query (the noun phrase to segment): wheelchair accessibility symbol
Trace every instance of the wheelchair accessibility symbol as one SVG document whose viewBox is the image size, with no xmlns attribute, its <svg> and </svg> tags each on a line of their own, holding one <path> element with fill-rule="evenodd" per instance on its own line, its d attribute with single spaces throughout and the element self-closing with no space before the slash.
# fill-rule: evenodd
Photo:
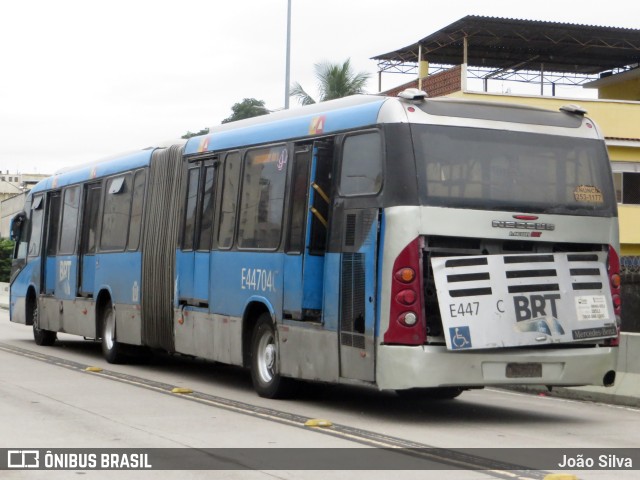
<svg viewBox="0 0 640 480">
<path fill-rule="evenodd" d="M 451 350 L 471 348 L 472 346 L 470 331 L 469 327 L 455 327 L 449 329 L 450 334 L 451 346 Z"/>
</svg>

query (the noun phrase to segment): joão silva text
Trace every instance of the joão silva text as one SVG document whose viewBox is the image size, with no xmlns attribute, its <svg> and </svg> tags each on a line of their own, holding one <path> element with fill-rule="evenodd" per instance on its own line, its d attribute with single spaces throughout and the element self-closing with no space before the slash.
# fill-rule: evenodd
<svg viewBox="0 0 640 480">
<path fill-rule="evenodd" d="M 613 454 L 608 454 L 606 455 L 601 455 L 597 457 L 597 468 L 604 468 L 617 469 L 626 468 L 633 468 L 633 463 L 631 458 L 627 457 L 619 457 Z M 574 457 L 563 455 L 563 460 L 557 465 L 561 468 L 592 468 L 596 466 L 596 461 L 592 458 L 579 454 Z"/>
</svg>

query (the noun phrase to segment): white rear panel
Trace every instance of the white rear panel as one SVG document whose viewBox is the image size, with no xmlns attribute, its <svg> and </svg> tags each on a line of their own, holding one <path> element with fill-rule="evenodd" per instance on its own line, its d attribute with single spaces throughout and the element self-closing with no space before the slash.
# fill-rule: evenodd
<svg viewBox="0 0 640 480">
<path fill-rule="evenodd" d="M 617 336 L 617 330 L 606 270 L 607 253 L 603 252 L 560 253 L 517 255 L 498 255 L 432 258 L 432 263 L 446 344 L 449 350 L 478 349 L 564 343 Z"/>
</svg>

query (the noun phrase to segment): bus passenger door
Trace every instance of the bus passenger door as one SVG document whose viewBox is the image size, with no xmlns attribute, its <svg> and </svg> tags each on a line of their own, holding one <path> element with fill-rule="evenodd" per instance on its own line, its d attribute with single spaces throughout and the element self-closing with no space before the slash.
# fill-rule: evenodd
<svg viewBox="0 0 640 480">
<path fill-rule="evenodd" d="M 331 175 L 333 156 L 333 143 L 327 140 L 306 144 L 295 145 L 293 172 L 289 236 L 287 243 L 284 270 L 284 291 L 283 304 L 284 318 L 288 319 L 321 322 L 322 318 L 322 309 L 324 288 L 324 256 L 326 248 L 331 188 Z"/>
<path fill-rule="evenodd" d="M 64 299 L 68 300 L 75 299 L 78 287 L 77 282 L 78 277 L 77 240 L 78 221 L 80 206 L 81 186 L 76 185 L 65 188 L 62 197 L 60 228 L 60 239 L 58 243 L 57 258 L 57 274 L 56 297 L 59 299 Z"/>
<path fill-rule="evenodd" d="M 48 200 L 46 204 L 46 222 L 45 235 L 46 241 L 43 247 L 43 273 L 42 278 L 44 282 L 43 291 L 46 295 L 55 295 L 57 279 L 56 270 L 56 260 L 60 222 L 61 191 L 55 191 L 48 194 Z"/>
<path fill-rule="evenodd" d="M 375 381 L 375 352 L 374 343 L 376 312 L 377 285 L 376 278 L 378 233 L 379 221 L 377 208 L 344 209 L 343 220 L 342 249 L 340 265 L 339 339 L 340 345 L 340 376 L 347 378 L 369 381 Z"/>
<path fill-rule="evenodd" d="M 338 245 L 341 252 L 340 267 L 339 335 L 340 349 L 340 375 L 345 378 L 371 381 L 375 381 L 375 345 L 378 305 L 377 267 L 380 217 L 380 205 L 378 196 L 382 187 L 383 143 L 378 131 L 371 130 L 346 135 L 342 143 L 340 165 L 339 190 L 341 197 L 336 203 L 332 244 Z"/>
<path fill-rule="evenodd" d="M 78 292 L 79 296 L 93 297 L 95 286 L 95 276 L 96 264 L 95 259 L 99 210 L 102 188 L 102 183 L 93 183 L 84 186 L 84 199 L 80 239 L 80 244 L 78 254 Z"/>
<path fill-rule="evenodd" d="M 187 176 L 187 194 L 181 247 L 178 253 L 177 264 L 178 299 L 180 304 L 192 305 L 202 307 L 207 307 L 209 303 L 210 263 L 210 255 L 214 218 L 217 175 L 217 160 L 211 158 L 206 160 L 191 164 Z"/>
</svg>

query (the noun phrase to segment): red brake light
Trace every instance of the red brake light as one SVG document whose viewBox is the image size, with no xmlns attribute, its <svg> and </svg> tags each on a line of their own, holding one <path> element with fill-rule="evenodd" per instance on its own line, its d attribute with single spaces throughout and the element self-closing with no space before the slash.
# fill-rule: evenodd
<svg viewBox="0 0 640 480">
<path fill-rule="evenodd" d="M 617 288 L 621 286 L 621 279 L 620 275 L 616 274 L 612 274 L 610 278 L 612 287 Z"/>
<path fill-rule="evenodd" d="M 620 308 L 621 306 L 621 297 L 618 295 L 613 295 L 612 297 L 614 308 Z"/>
<path fill-rule="evenodd" d="M 396 301 L 405 305 L 411 305 L 415 302 L 417 297 L 416 293 L 412 290 L 406 289 L 407 290 L 403 290 L 396 295 Z"/>
<path fill-rule="evenodd" d="M 620 297 L 621 295 L 620 263 L 618 254 L 612 246 L 609 246 L 608 265 L 608 272 L 612 297 Z M 614 302 L 614 309 L 616 316 L 619 316 L 621 312 L 621 303 L 619 300 L 617 307 Z"/>
<path fill-rule="evenodd" d="M 620 320 L 621 312 L 621 288 L 620 263 L 618 254 L 614 247 L 610 245 L 609 247 L 608 264 L 607 266 L 615 316 L 616 316 L 616 322 L 618 326 L 618 337 L 609 339 L 606 343 L 611 346 L 615 346 L 619 345 Z"/>
<path fill-rule="evenodd" d="M 421 237 L 417 237 L 405 247 L 395 260 L 393 267 L 393 272 L 391 280 L 391 303 L 388 329 L 384 334 L 384 342 L 388 344 L 415 345 L 422 345 L 426 338 L 426 322 L 423 308 L 422 251 L 423 242 Z"/>
</svg>

